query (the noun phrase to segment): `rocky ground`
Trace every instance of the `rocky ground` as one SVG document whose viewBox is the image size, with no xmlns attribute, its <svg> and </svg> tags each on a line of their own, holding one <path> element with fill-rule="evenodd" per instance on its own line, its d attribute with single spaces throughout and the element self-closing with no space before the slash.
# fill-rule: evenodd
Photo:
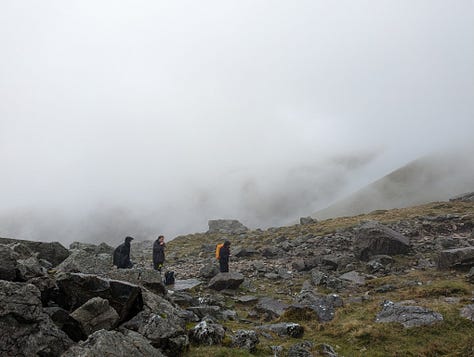
<svg viewBox="0 0 474 357">
<path fill-rule="evenodd" d="M 474 356 L 474 195 L 463 195 L 455 200 L 402 209 L 375 211 L 370 214 L 319 221 L 305 217 L 298 225 L 250 231 L 236 221 L 211 221 L 209 232 L 178 237 L 167 243 L 165 269 L 175 271 L 175 285 L 164 286 L 159 273 L 151 269 L 152 241 L 132 242 L 133 269 L 121 270 L 111 266 L 112 248 L 104 244 L 94 245 L 75 242 L 67 249 L 56 243 L 31 242 L 0 238 L 0 356 L 243 356 Z M 219 274 L 214 253 L 215 245 L 226 238 L 232 242 L 230 273 Z"/>
</svg>

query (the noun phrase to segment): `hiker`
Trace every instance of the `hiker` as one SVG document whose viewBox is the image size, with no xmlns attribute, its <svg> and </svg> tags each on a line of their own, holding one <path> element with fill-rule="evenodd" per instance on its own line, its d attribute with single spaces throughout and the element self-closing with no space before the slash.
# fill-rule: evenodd
<svg viewBox="0 0 474 357">
<path fill-rule="evenodd" d="M 113 265 L 117 266 L 117 268 L 128 269 L 133 267 L 133 264 L 130 259 L 130 251 L 131 241 L 135 238 L 128 236 L 127 236 L 124 243 L 120 244 L 114 251 L 113 256 Z"/>
<path fill-rule="evenodd" d="M 229 267 L 230 247 L 230 243 L 227 239 L 221 248 L 220 247 L 219 254 L 219 264 L 220 272 L 229 272 Z"/>
<path fill-rule="evenodd" d="M 159 271 L 161 272 L 165 259 L 165 255 L 164 248 L 165 250 L 164 236 L 160 235 L 155 241 L 153 245 L 153 265 L 154 269 Z"/>
</svg>

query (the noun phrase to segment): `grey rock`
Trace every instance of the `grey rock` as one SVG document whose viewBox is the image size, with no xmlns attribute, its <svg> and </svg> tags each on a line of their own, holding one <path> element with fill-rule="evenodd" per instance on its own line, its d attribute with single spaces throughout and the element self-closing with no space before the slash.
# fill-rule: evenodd
<svg viewBox="0 0 474 357">
<path fill-rule="evenodd" d="M 465 193 L 461 194 L 449 199 L 449 201 L 455 201 L 470 202 L 474 202 L 474 192 L 468 192 L 470 193 Z"/>
<path fill-rule="evenodd" d="M 437 265 L 439 269 L 462 268 L 474 266 L 474 247 L 463 247 L 465 248 L 460 248 L 445 250 L 439 253 L 437 261 Z"/>
<path fill-rule="evenodd" d="M 163 282 L 162 277 L 159 271 L 152 269 L 131 268 L 133 269 L 114 269 L 109 272 L 108 276 L 113 279 L 127 282 L 145 287 L 155 293 L 163 296 L 167 294 L 167 290 Z"/>
<path fill-rule="evenodd" d="M 375 321 L 379 323 L 399 322 L 406 328 L 408 328 L 425 325 L 430 325 L 443 320 L 442 315 L 431 310 L 418 306 L 407 306 L 395 303 L 391 301 L 385 301 L 382 305 L 382 310 L 377 315 Z"/>
<path fill-rule="evenodd" d="M 61 263 L 65 259 L 70 255 L 69 251 L 63 246 L 58 242 L 43 242 L 23 240 L 18 239 L 6 238 L 0 238 L 0 244 L 5 244 L 20 243 L 26 246 L 33 252 L 38 254 L 37 257 L 39 259 L 44 259 L 50 262 L 55 266 Z"/>
<path fill-rule="evenodd" d="M 100 330 L 90 335 L 88 339 L 72 347 L 64 353 L 61 357 L 101 357 L 105 356 L 122 357 L 165 357 L 160 350 L 155 348 L 141 335 L 132 331 L 128 331 L 124 333 L 116 331 Z"/>
<path fill-rule="evenodd" d="M 279 300 L 274 299 L 269 297 L 264 297 L 259 300 L 255 307 L 255 310 L 260 313 L 264 314 L 266 320 L 270 320 L 278 317 L 282 315 L 288 307 L 288 304 L 284 303 Z"/>
<path fill-rule="evenodd" d="M 317 219 L 315 219 L 310 216 L 306 217 L 300 217 L 300 224 L 303 225 L 313 224 L 318 222 Z"/>
<path fill-rule="evenodd" d="M 6 245 L 0 244 L 0 279 L 2 280 L 13 281 L 17 280 L 17 259 L 19 258 L 19 254 L 15 253 L 10 247 Z"/>
<path fill-rule="evenodd" d="M 333 347 L 330 345 L 323 343 L 318 346 L 318 351 L 320 355 L 330 357 L 338 357 L 338 356 Z"/>
<path fill-rule="evenodd" d="M 70 311 L 78 308 L 89 300 L 95 297 L 100 297 L 108 300 L 110 305 L 116 310 L 120 317 L 120 321 L 126 321 L 132 317 L 143 308 L 143 301 L 140 287 L 123 281 L 110 280 L 94 275 L 71 273 L 62 273 L 56 280 L 58 287 L 58 296 L 56 299 L 56 303 L 65 309 Z"/>
<path fill-rule="evenodd" d="M 351 271 L 344 274 L 339 277 L 340 279 L 348 281 L 356 285 L 365 285 L 365 278 L 359 273 L 355 271 Z"/>
<path fill-rule="evenodd" d="M 471 283 L 474 283 L 474 267 L 472 267 L 466 276 L 467 280 Z"/>
<path fill-rule="evenodd" d="M 218 320 L 222 320 L 233 319 L 236 315 L 236 311 L 225 310 L 218 306 L 212 305 L 203 305 L 199 306 L 191 306 L 186 309 L 191 311 L 195 314 L 200 318 L 205 318 L 203 317 L 209 316 Z"/>
<path fill-rule="evenodd" d="M 409 252 L 410 246 L 408 238 L 397 232 L 375 221 L 371 221 L 361 225 L 358 229 L 354 241 L 354 253 L 358 259 L 367 261 L 371 256 L 383 254 L 391 256 L 401 254 L 405 254 Z"/>
<path fill-rule="evenodd" d="M 237 348 L 241 348 L 246 350 L 250 352 L 254 352 L 259 341 L 258 335 L 255 331 L 251 330 L 237 330 L 232 338 L 232 346 Z"/>
<path fill-rule="evenodd" d="M 258 330 L 276 333 L 277 335 L 282 336 L 287 336 L 295 338 L 301 338 L 304 334 L 304 328 L 300 324 L 288 322 L 273 324 L 257 326 L 256 329 Z"/>
<path fill-rule="evenodd" d="M 330 321 L 334 318 L 335 314 L 335 308 L 343 306 L 343 302 L 341 298 L 336 294 L 324 295 L 317 295 L 311 292 L 305 291 L 298 295 L 295 299 L 295 304 L 298 305 L 298 304 L 304 307 L 308 307 L 315 311 L 318 317 L 319 321 L 325 322 Z"/>
<path fill-rule="evenodd" d="M 42 306 L 40 298 L 40 292 L 33 284 L 7 282 L 0 279 L 0 355 L 5 356 L 58 356 L 72 345 L 73 341 L 51 321 L 48 315 L 42 313 Z"/>
<path fill-rule="evenodd" d="M 261 251 L 261 255 L 268 258 L 271 258 L 279 256 L 281 253 L 280 249 L 276 247 L 263 247 Z"/>
<path fill-rule="evenodd" d="M 71 254 L 62 262 L 56 267 L 57 270 L 63 272 L 79 273 L 92 274 L 104 275 L 111 269 L 112 265 L 112 256 L 109 254 L 99 254 L 91 253 L 85 250 L 73 250 Z"/>
<path fill-rule="evenodd" d="M 150 340 L 153 346 L 159 348 L 168 354 L 179 355 L 187 349 L 189 345 L 189 341 L 187 337 L 185 329 L 181 321 L 175 319 L 175 318 L 167 316 L 165 311 L 163 311 L 163 317 L 155 313 L 151 314 L 144 324 L 139 325 L 138 332 Z"/>
<path fill-rule="evenodd" d="M 244 276 L 242 274 L 235 272 L 228 272 L 226 273 L 220 273 L 211 279 L 208 285 L 209 288 L 214 290 L 218 290 L 218 291 L 226 289 L 237 289 L 241 285 L 244 280 Z"/>
<path fill-rule="evenodd" d="M 81 324 L 76 320 L 70 316 L 69 312 L 59 307 L 46 307 L 42 309 L 51 319 L 56 326 L 67 334 L 72 340 L 76 342 L 87 339 L 87 334 L 83 330 Z"/>
<path fill-rule="evenodd" d="M 225 219 L 218 219 L 216 220 L 209 220 L 208 223 L 209 228 L 207 233 L 212 233 L 233 234 L 239 234 L 247 232 L 249 229 L 237 220 Z"/>
<path fill-rule="evenodd" d="M 219 345 L 222 341 L 225 336 L 225 331 L 223 326 L 213 321 L 212 319 L 206 318 L 193 327 L 189 332 L 189 337 L 191 342 L 198 345 Z"/>
<path fill-rule="evenodd" d="M 313 342 L 309 341 L 304 341 L 293 345 L 289 348 L 287 356 L 290 357 L 312 357 L 314 356 L 311 351 L 312 350 L 314 346 Z"/>
<path fill-rule="evenodd" d="M 70 244 L 69 249 L 74 250 L 82 250 L 94 255 L 100 254 L 104 254 L 103 253 L 112 255 L 114 250 L 114 248 L 103 242 L 98 245 L 87 243 L 77 242 L 77 241 Z"/>
<path fill-rule="evenodd" d="M 216 262 L 212 261 L 213 262 L 207 262 L 199 271 L 199 277 L 206 279 L 210 279 L 219 274 L 219 268 L 217 265 L 217 259 Z"/>
<path fill-rule="evenodd" d="M 460 312 L 460 316 L 470 320 L 473 321 L 474 321 L 474 304 L 470 304 L 462 308 Z"/>
<path fill-rule="evenodd" d="M 17 262 L 17 276 L 18 280 L 23 281 L 27 281 L 34 278 L 44 276 L 46 275 L 46 272 L 36 257 L 32 256 L 25 259 L 19 259 Z"/>
<path fill-rule="evenodd" d="M 103 328 L 107 330 L 114 328 L 120 319 L 118 314 L 109 304 L 108 300 L 98 297 L 96 297 L 91 299 L 71 313 L 71 317 L 80 323 L 84 332 L 88 335 Z"/>
</svg>

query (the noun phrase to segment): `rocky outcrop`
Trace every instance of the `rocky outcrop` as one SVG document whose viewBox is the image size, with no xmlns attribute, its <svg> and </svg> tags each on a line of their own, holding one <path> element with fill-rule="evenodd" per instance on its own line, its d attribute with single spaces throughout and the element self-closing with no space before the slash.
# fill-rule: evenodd
<svg viewBox="0 0 474 357">
<path fill-rule="evenodd" d="M 462 268 L 466 268 L 474 266 L 474 247 L 463 247 L 465 248 L 460 248 L 445 250 L 439 253 L 437 261 L 437 265 L 439 269 Z"/>
<path fill-rule="evenodd" d="M 390 256 L 409 253 L 410 248 L 409 239 L 397 232 L 375 221 L 371 221 L 361 225 L 358 229 L 354 241 L 354 254 L 358 259 L 366 261 L 372 256 L 377 255 L 388 255 Z"/>
<path fill-rule="evenodd" d="M 256 350 L 257 345 L 260 341 L 256 332 L 252 330 L 237 330 L 232 338 L 232 346 L 237 348 L 244 349 L 252 353 Z"/>
<path fill-rule="evenodd" d="M 407 306 L 392 302 L 393 301 L 384 301 L 382 305 L 382 310 L 377 315 L 375 321 L 379 323 L 387 323 L 394 322 L 401 323 L 406 328 L 416 327 L 417 326 L 430 325 L 443 320 L 442 315 L 431 310 L 418 306 Z"/>
<path fill-rule="evenodd" d="M 58 242 L 42 242 L 23 240 L 8 238 L 0 238 L 0 244 L 11 244 L 20 243 L 26 246 L 33 252 L 38 254 L 38 259 L 45 259 L 51 263 L 55 266 L 61 263 L 65 259 L 69 256 L 69 251 L 62 245 Z"/>
<path fill-rule="evenodd" d="M 263 314 L 264 320 L 271 320 L 280 317 L 285 311 L 288 307 L 288 304 L 282 302 L 282 301 L 269 297 L 260 298 L 254 309 L 260 314 Z"/>
<path fill-rule="evenodd" d="M 239 234 L 247 232 L 249 229 L 237 220 L 225 219 L 218 219 L 216 220 L 209 220 L 208 223 L 209 228 L 207 233 L 212 233 L 233 234 Z"/>
<path fill-rule="evenodd" d="M 40 292 L 34 285 L 22 283 L 16 283 L 0 280 L 0 355 L 5 356 L 59 356 L 72 345 L 73 341 L 51 321 L 50 317 L 43 312 L 40 297 Z"/>
<path fill-rule="evenodd" d="M 2 280 L 13 281 L 17 280 L 17 260 L 19 257 L 19 255 L 13 251 L 10 247 L 0 244 L 0 279 Z"/>
<path fill-rule="evenodd" d="M 455 201 L 470 202 L 474 202 L 474 192 L 470 192 L 468 193 L 460 194 L 460 195 L 450 198 L 449 201 Z"/>
<path fill-rule="evenodd" d="M 64 272 L 78 273 L 91 274 L 103 275 L 107 273 L 112 267 L 112 255 L 104 253 L 100 254 L 93 254 L 85 250 L 75 250 L 62 262 L 56 268 L 56 270 Z"/>
<path fill-rule="evenodd" d="M 335 308 L 343 306 L 343 302 L 341 298 L 336 294 L 324 295 L 317 295 L 309 291 L 304 291 L 295 298 L 294 306 L 298 306 L 307 307 L 311 309 L 315 312 L 318 317 L 319 321 L 325 322 L 333 320 L 335 315 Z"/>
<path fill-rule="evenodd" d="M 69 249 L 74 250 L 82 250 L 88 252 L 88 253 L 93 255 L 102 254 L 108 254 L 112 255 L 114 250 L 114 248 L 105 243 L 101 243 L 98 245 L 87 243 L 78 242 L 74 242 L 70 244 Z"/>
<path fill-rule="evenodd" d="M 312 218 L 311 216 L 306 216 L 308 217 L 300 217 L 300 224 L 302 225 L 313 224 L 318 222 L 317 219 Z"/>
</svg>

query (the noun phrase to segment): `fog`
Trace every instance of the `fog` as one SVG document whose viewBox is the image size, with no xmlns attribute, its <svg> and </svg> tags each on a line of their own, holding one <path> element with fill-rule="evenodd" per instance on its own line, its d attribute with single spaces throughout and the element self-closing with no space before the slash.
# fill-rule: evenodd
<svg viewBox="0 0 474 357">
<path fill-rule="evenodd" d="M 281 225 L 325 207 L 411 161 L 433 151 L 451 150 L 471 141 L 474 125 L 474 1 L 380 1 L 183 1 L 4 1 L 0 2 L 0 236 L 39 240 L 80 241 L 117 243 L 126 235 L 149 240 L 163 233 L 169 240 L 177 235 L 206 231 L 208 218 L 235 218 L 251 228 Z"/>
</svg>

